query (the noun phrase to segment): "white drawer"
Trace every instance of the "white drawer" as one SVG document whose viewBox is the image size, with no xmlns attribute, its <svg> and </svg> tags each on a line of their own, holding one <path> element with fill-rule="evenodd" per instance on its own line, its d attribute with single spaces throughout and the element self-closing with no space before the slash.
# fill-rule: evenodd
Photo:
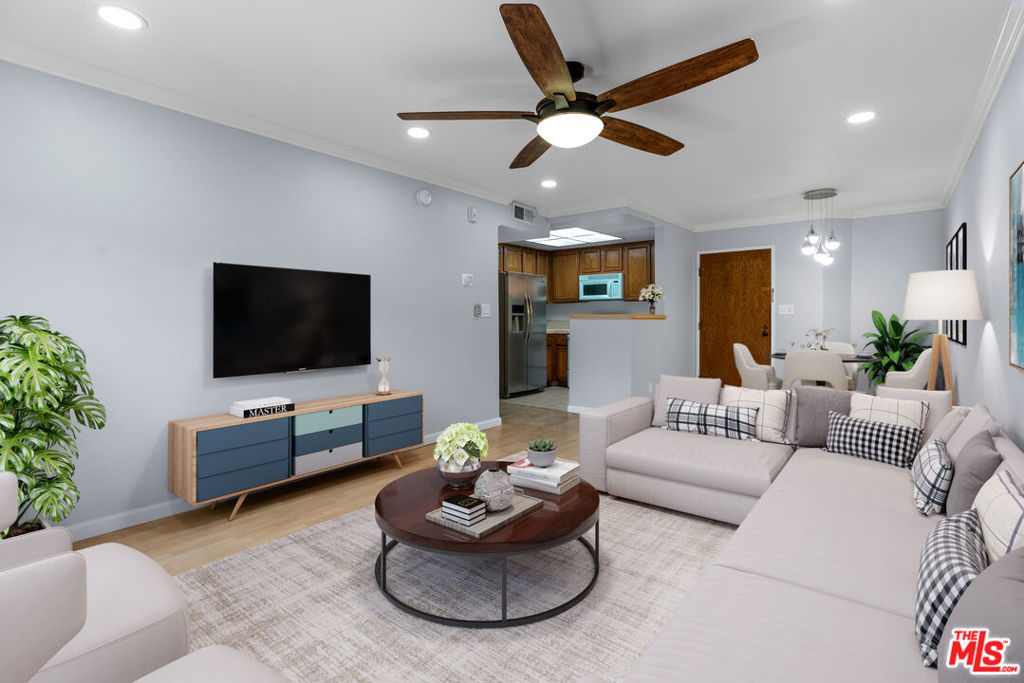
<svg viewBox="0 0 1024 683">
<path fill-rule="evenodd" d="M 330 467 L 362 459 L 363 453 L 363 442 L 358 442 L 327 450 L 319 451 L 300 456 L 294 458 L 294 476 L 303 475 Z"/>
</svg>

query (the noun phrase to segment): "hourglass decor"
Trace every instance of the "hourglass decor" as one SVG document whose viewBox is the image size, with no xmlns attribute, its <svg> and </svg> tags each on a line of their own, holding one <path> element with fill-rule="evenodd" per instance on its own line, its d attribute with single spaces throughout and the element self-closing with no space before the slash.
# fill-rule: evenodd
<svg viewBox="0 0 1024 683">
<path fill-rule="evenodd" d="M 378 361 L 379 377 L 378 386 L 376 391 L 377 395 L 390 395 L 392 392 L 390 382 L 387 376 L 390 366 L 390 357 L 382 357 L 375 359 Z"/>
</svg>

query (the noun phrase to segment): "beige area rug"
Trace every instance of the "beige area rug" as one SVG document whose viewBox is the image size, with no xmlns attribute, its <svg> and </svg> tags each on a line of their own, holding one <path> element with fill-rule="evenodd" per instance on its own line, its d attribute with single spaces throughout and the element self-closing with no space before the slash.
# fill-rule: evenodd
<svg viewBox="0 0 1024 683">
<path fill-rule="evenodd" d="M 566 412 L 568 407 L 569 395 L 569 389 L 566 387 L 560 387 L 550 386 L 539 392 L 514 396 L 507 399 L 502 399 L 502 402 Z"/>
<path fill-rule="evenodd" d="M 380 548 L 380 534 L 370 506 L 178 576 L 189 601 L 194 649 L 217 643 L 245 650 L 294 681 L 547 681 L 575 681 L 588 674 L 607 681 L 622 678 L 731 535 L 733 527 L 602 495 L 600 522 L 601 572 L 593 591 L 579 605 L 549 620 L 515 628 L 478 630 L 443 626 L 404 613 L 382 597 L 373 578 L 373 565 Z M 437 555 L 399 546 L 388 555 L 388 585 L 408 603 L 464 618 L 492 619 L 500 617 L 500 570 L 497 561 Z M 582 544 L 574 544 L 509 560 L 509 616 L 546 609 L 577 593 L 589 580 L 592 563 Z"/>
</svg>

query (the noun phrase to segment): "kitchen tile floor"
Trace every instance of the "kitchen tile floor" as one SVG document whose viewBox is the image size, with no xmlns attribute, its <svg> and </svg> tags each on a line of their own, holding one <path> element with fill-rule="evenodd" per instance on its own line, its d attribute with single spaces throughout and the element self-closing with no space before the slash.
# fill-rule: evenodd
<svg viewBox="0 0 1024 683">
<path fill-rule="evenodd" d="M 568 407 L 569 391 L 567 387 L 550 386 L 539 392 L 515 396 L 502 400 L 502 404 L 513 404 L 566 412 Z"/>
</svg>

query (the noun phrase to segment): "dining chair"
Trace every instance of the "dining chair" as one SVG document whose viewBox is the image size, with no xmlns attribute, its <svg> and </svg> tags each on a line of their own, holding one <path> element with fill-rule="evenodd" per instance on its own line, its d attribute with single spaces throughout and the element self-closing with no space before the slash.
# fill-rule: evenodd
<svg viewBox="0 0 1024 683">
<path fill-rule="evenodd" d="M 930 363 L 933 350 L 929 348 L 923 351 L 916 361 L 912 368 L 906 371 L 890 371 L 886 375 L 883 385 L 888 387 L 912 389 L 924 389 L 928 383 Z"/>
<path fill-rule="evenodd" d="M 842 363 L 848 378 L 848 389 L 852 391 L 857 389 L 858 380 L 861 364 L 857 363 Z M 826 350 L 837 353 L 841 355 L 852 355 L 856 354 L 856 348 L 854 344 L 845 342 L 834 342 L 830 341 L 826 343 Z"/>
<path fill-rule="evenodd" d="M 847 391 L 849 387 L 849 378 L 838 353 L 831 351 L 793 351 L 786 354 L 783 385 L 785 389 L 791 389 L 796 382 L 808 383 L 813 382 L 822 382 L 835 389 Z"/>
<path fill-rule="evenodd" d="M 740 343 L 733 343 L 733 349 L 736 366 L 741 378 L 741 387 L 766 390 L 781 388 L 782 381 L 776 376 L 774 368 L 770 365 L 763 365 L 756 362 L 747 346 Z"/>
</svg>

